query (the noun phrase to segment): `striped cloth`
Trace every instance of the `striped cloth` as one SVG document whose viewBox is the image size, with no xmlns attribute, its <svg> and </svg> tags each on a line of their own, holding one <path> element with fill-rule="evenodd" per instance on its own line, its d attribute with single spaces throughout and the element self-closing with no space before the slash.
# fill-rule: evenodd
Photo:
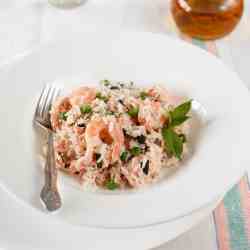
<svg viewBox="0 0 250 250">
<path fill-rule="evenodd" d="M 250 196 L 249 183 L 248 179 L 247 174 L 240 180 L 240 182 L 231 189 L 227 194 L 222 202 L 218 206 L 215 210 L 213 214 L 214 222 L 216 227 L 218 250 L 250 250 Z M 186 37 L 182 36 L 183 39 L 196 45 L 212 53 L 219 57 L 219 53 L 214 42 L 204 42 Z"/>
<path fill-rule="evenodd" d="M 250 189 L 249 182 L 247 174 L 240 180 L 240 182 L 231 189 L 227 194 L 224 199 L 217 207 L 213 213 L 213 218 L 216 229 L 216 235 L 218 250 L 250 250 Z M 181 34 L 178 31 L 170 14 L 167 22 L 168 26 L 167 28 L 170 33 L 179 35 L 182 39 L 210 52 L 220 58 L 220 53 L 217 47 L 215 42 L 211 41 L 206 42 L 194 39 Z"/>
</svg>

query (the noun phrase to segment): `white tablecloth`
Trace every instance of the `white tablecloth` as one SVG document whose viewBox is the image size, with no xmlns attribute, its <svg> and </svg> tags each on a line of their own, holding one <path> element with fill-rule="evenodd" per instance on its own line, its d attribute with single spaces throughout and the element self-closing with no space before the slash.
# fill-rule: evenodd
<svg viewBox="0 0 250 250">
<path fill-rule="evenodd" d="M 167 20 L 168 18 L 168 0 L 89 0 L 85 5 L 75 9 L 67 10 L 62 10 L 49 6 L 46 0 L 0 0 L 0 62 L 3 63 L 9 60 L 16 55 L 21 54 L 43 42 L 53 39 L 66 37 L 79 32 L 92 30 L 105 32 L 105 34 L 114 33 L 124 29 L 131 29 L 141 31 L 147 31 L 163 33 L 171 35 L 175 35 Z M 223 61 L 231 68 L 239 73 L 244 82 L 250 87 L 250 75 L 248 71 L 250 60 L 250 31 L 249 27 L 250 23 L 247 19 L 250 8 L 250 2 L 246 1 L 246 15 L 235 33 L 223 40 L 216 42 Z M 189 232 L 181 236 L 177 239 L 158 248 L 158 250 L 211 250 L 216 249 L 216 242 L 212 218 L 210 217 Z M 22 217 L 22 211 L 15 212 L 17 208 L 14 201 L 0 189 L 0 211 L 7 214 L 1 220 L 2 227 L 6 228 L 5 232 L 1 232 L 0 240 L 9 240 L 7 233 L 16 233 L 14 224 L 15 218 L 20 221 L 20 217 Z"/>
</svg>

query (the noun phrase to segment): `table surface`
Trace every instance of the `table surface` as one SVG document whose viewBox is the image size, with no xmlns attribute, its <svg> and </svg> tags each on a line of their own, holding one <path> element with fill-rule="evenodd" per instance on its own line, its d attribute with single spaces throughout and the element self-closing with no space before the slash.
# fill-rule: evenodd
<svg viewBox="0 0 250 250">
<path fill-rule="evenodd" d="M 6 1 L 0 1 L 0 39 L 1 43 L 0 52 L 0 63 L 4 63 L 16 55 L 21 54 L 26 50 L 36 46 L 41 43 L 56 38 L 63 38 L 79 32 L 91 30 L 105 30 L 113 32 L 129 29 L 140 31 L 148 31 L 156 33 L 162 33 L 172 36 L 178 36 L 178 35 L 169 14 L 169 0 L 89 0 L 85 5 L 73 10 L 59 10 L 48 5 L 47 0 L 10 0 Z M 184 249 L 197 250 L 201 249 L 206 250 L 220 249 L 245 250 L 249 249 L 250 245 L 241 238 L 232 240 L 230 247 L 220 242 L 224 235 L 222 229 L 216 227 L 215 222 L 220 221 L 223 214 L 223 209 L 230 202 L 224 201 L 224 203 L 217 209 L 215 213 L 207 218 L 201 223 L 190 231 L 170 242 L 157 248 L 157 250 L 180 250 Z M 230 36 L 215 43 L 211 43 L 203 44 L 199 42 L 195 42 L 197 45 L 208 48 L 213 52 L 215 47 L 219 56 L 226 65 L 238 73 L 246 85 L 250 88 L 250 75 L 248 71 L 250 60 L 250 31 L 249 27 L 250 7 L 250 1 L 245 1 L 246 7 L 244 16 L 236 31 Z M 3 190 L 0 190 L 0 204 L 8 202 L 9 209 L 14 209 L 15 204 L 9 200 Z M 7 228 L 13 227 L 13 225 L 8 225 L 8 219 L 4 222 Z M 244 181 L 238 186 L 244 190 Z M 230 206 L 235 208 L 237 201 Z M 1 210 L 8 206 L 0 206 Z M 216 235 L 215 230 L 221 230 Z M 230 192 L 229 196 L 235 197 Z"/>
</svg>

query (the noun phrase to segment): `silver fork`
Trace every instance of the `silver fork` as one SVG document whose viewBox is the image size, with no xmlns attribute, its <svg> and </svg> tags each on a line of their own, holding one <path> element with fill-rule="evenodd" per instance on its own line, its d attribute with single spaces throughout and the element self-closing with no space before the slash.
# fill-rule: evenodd
<svg viewBox="0 0 250 250">
<path fill-rule="evenodd" d="M 38 101 L 35 113 L 34 122 L 41 127 L 45 129 L 48 133 L 48 147 L 45 167 L 44 171 L 45 177 L 45 182 L 40 194 L 40 198 L 46 207 L 48 211 L 54 211 L 60 208 L 62 203 L 61 202 L 61 198 L 57 186 L 57 170 L 55 164 L 55 156 L 53 142 L 53 133 L 50 118 L 50 112 L 51 106 L 54 100 L 59 96 L 61 89 L 53 84 L 47 84 L 43 89 Z"/>
</svg>

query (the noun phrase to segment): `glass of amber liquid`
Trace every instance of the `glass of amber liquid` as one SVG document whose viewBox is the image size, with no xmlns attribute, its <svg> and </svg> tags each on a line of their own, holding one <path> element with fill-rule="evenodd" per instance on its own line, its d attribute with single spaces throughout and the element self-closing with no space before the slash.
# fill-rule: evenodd
<svg viewBox="0 0 250 250">
<path fill-rule="evenodd" d="M 204 40 L 212 40 L 216 39 L 221 38 L 233 31 L 236 26 L 241 18 L 243 13 L 243 9 L 244 5 L 243 0 L 172 0 L 171 7 L 171 11 L 174 19 L 177 25 L 181 32 L 186 34 L 192 37 Z"/>
</svg>

